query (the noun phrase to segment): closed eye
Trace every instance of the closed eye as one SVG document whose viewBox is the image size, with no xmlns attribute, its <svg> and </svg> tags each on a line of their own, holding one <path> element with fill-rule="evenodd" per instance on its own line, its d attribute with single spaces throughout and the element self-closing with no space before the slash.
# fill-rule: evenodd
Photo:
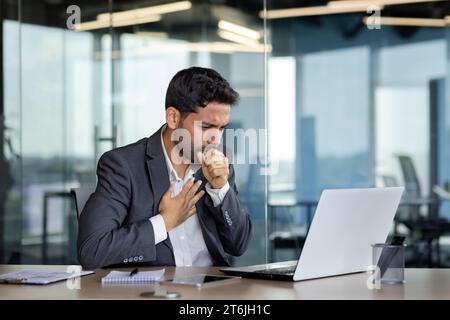
<svg viewBox="0 0 450 320">
<path fill-rule="evenodd" d="M 206 129 L 205 130 L 213 128 L 217 128 L 222 131 L 223 130 L 227 128 L 228 126 L 228 124 L 219 127 L 212 124 L 211 124 L 206 123 L 202 124 L 202 129 Z"/>
</svg>

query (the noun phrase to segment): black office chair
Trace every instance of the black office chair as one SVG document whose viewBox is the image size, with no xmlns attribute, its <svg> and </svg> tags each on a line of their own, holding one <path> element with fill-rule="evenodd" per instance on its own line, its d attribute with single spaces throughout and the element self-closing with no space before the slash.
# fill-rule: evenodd
<svg viewBox="0 0 450 320">
<path fill-rule="evenodd" d="M 82 211 L 91 194 L 95 192 L 95 188 L 89 187 L 82 187 L 80 188 L 72 188 L 70 191 L 74 198 L 77 215 L 77 219 L 79 220 Z"/>
<path fill-rule="evenodd" d="M 303 228 L 295 228 L 293 221 L 294 217 L 300 215 L 302 208 L 300 204 L 294 204 L 290 205 L 269 205 L 268 209 L 270 229 L 269 240 L 269 259 L 271 263 L 277 261 L 276 254 L 277 250 L 290 250 L 293 254 L 292 259 L 296 259 L 300 254 L 306 240 L 307 230 L 308 226 L 303 226 Z M 283 230 L 275 230 L 279 222 L 279 218 L 284 218 L 287 229 Z"/>
<path fill-rule="evenodd" d="M 449 232 L 449 227 L 450 223 L 446 220 L 438 217 L 437 212 L 439 203 L 436 201 L 429 201 L 428 206 L 427 214 L 423 216 L 420 212 L 421 204 L 416 204 L 408 205 L 408 216 L 404 217 L 396 217 L 396 219 L 405 225 L 410 231 L 410 237 L 411 245 L 417 248 L 423 243 L 425 243 L 427 254 L 427 265 L 431 267 L 440 265 L 440 247 L 439 240 L 442 235 Z M 420 184 L 412 158 L 406 155 L 399 155 L 398 157 L 405 184 L 405 200 L 423 199 Z M 433 261 L 433 251 L 436 258 L 436 261 Z M 419 255 L 418 264 L 422 260 Z"/>
</svg>

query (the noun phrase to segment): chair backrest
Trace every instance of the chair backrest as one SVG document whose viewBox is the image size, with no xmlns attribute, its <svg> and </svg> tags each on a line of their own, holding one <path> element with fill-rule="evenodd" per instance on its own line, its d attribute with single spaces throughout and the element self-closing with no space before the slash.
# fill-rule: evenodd
<svg viewBox="0 0 450 320">
<path fill-rule="evenodd" d="M 395 176 L 389 175 L 382 175 L 382 180 L 385 188 L 386 187 L 395 187 L 399 186 L 399 185 Z"/>
<path fill-rule="evenodd" d="M 405 197 L 415 199 L 422 197 L 421 188 L 416 169 L 413 160 L 410 156 L 406 155 L 399 155 L 398 157 L 405 185 Z M 420 209 L 421 205 L 413 205 L 409 206 L 408 205 L 409 219 L 413 221 L 421 217 Z"/>
<path fill-rule="evenodd" d="M 91 194 L 95 192 L 95 188 L 91 187 L 83 187 L 81 188 L 73 188 L 72 187 L 71 192 L 74 197 L 75 201 L 77 214 L 77 218 L 79 219 L 82 211 Z"/>
<path fill-rule="evenodd" d="M 405 194 L 408 196 L 417 197 L 417 198 L 421 197 L 421 188 L 415 166 L 411 157 L 406 155 L 399 155 L 398 157 L 400 164 L 405 184 Z"/>
</svg>

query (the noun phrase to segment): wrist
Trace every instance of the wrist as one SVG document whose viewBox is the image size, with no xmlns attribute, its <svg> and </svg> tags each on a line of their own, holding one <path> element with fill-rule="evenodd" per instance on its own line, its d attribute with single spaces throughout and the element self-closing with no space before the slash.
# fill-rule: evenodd
<svg viewBox="0 0 450 320">
<path fill-rule="evenodd" d="M 225 185 L 227 182 L 227 180 L 226 180 L 222 183 L 215 183 L 209 182 L 210 187 L 213 189 L 220 189 L 225 186 Z"/>
<path fill-rule="evenodd" d="M 159 213 L 163 219 L 166 230 L 168 232 L 175 227 L 172 220 L 168 215 L 168 214 L 162 211 L 159 212 L 161 213 Z"/>
</svg>

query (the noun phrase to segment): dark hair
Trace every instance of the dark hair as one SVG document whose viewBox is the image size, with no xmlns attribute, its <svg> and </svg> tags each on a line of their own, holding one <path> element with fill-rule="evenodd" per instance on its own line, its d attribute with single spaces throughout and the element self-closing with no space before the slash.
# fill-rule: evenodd
<svg viewBox="0 0 450 320">
<path fill-rule="evenodd" d="M 191 67 L 177 72 L 170 82 L 167 91 L 165 105 L 166 109 L 171 106 L 179 110 L 182 115 L 195 112 L 197 107 L 204 107 L 211 102 L 216 102 L 226 104 L 233 105 L 237 102 L 239 95 L 221 75 L 213 69 L 197 67 Z"/>
</svg>

